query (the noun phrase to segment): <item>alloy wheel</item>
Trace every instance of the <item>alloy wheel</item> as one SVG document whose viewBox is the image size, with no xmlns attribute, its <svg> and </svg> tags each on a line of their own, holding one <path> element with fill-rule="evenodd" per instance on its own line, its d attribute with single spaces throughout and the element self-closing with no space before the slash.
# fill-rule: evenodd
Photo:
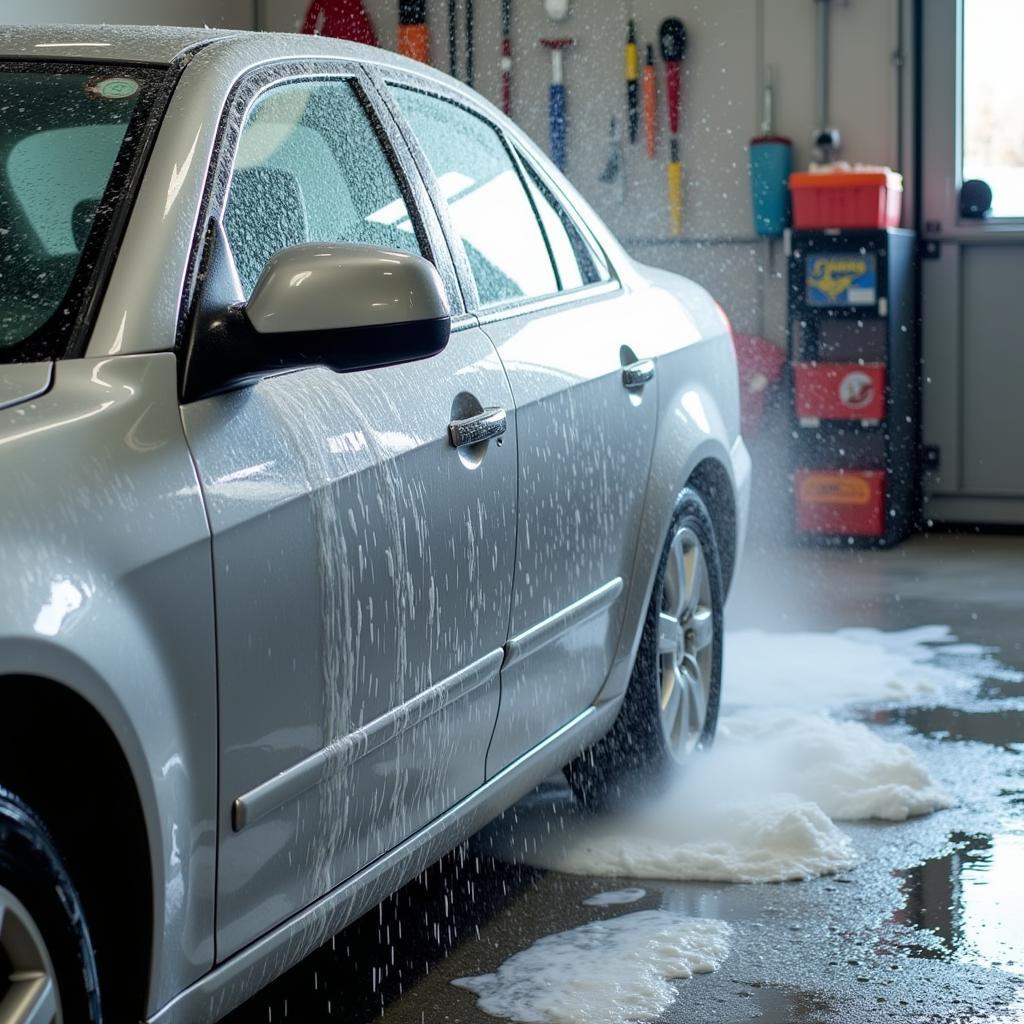
<svg viewBox="0 0 1024 1024">
<path fill-rule="evenodd" d="M 4 887 L 0 885 L 0 1024 L 61 1024 L 62 1017 L 55 973 L 50 955 L 37 925 L 23 904 Z"/>
<path fill-rule="evenodd" d="M 714 664 L 714 617 L 712 607 L 711 582 L 704 550 L 697 533 L 686 525 L 677 530 L 670 543 L 664 577 L 657 635 L 660 689 L 659 701 L 661 726 L 669 749 L 676 760 L 681 761 L 700 744 L 707 718 Z"/>
</svg>

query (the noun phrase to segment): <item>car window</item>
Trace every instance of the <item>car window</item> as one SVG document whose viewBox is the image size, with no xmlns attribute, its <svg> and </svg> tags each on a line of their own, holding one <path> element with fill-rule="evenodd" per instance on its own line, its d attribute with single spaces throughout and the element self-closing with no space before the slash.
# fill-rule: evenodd
<svg viewBox="0 0 1024 1024">
<path fill-rule="evenodd" d="M 288 83 L 265 92 L 248 112 L 237 147 L 223 223 L 246 296 L 250 295 L 269 259 L 283 247 L 310 242 L 350 242 L 423 254 L 409 211 L 393 169 L 353 85 L 345 80 Z"/>
<path fill-rule="evenodd" d="M 562 290 L 567 290 L 610 280 L 610 273 L 606 260 L 596 245 L 588 241 L 579 225 L 566 209 L 555 197 L 528 160 L 519 153 L 525 169 L 528 186 L 535 205 L 538 211 L 554 257 Z"/>
<path fill-rule="evenodd" d="M 141 122 L 150 107 L 162 73 L 125 66 L 41 65 L 29 62 L 6 64 L 0 74 L 0 362 L 20 358 L 41 358 L 62 353 L 62 342 L 74 331 L 78 308 L 99 269 L 99 254 L 117 209 L 128 199 L 126 175 L 145 136 Z"/>
<path fill-rule="evenodd" d="M 448 100 L 404 87 L 394 87 L 395 96 L 432 169 L 448 205 L 452 226 L 461 238 L 477 288 L 480 305 L 487 306 L 523 298 L 541 297 L 557 292 L 558 285 L 548 248 L 533 206 L 513 160 L 497 131 L 480 117 Z"/>
</svg>

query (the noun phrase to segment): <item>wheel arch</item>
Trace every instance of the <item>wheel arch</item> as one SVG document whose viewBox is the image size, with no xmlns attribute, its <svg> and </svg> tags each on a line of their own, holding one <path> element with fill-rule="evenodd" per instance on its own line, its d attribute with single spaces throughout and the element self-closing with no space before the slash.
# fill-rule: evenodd
<svg viewBox="0 0 1024 1024">
<path fill-rule="evenodd" d="M 734 575 L 738 543 L 737 504 L 731 477 L 721 459 L 709 455 L 695 467 L 688 478 L 687 484 L 700 494 L 709 510 L 719 549 L 722 571 L 723 593 L 727 598 Z"/>
<path fill-rule="evenodd" d="M 116 979 L 105 999 L 105 1012 L 114 1020 L 140 1020 L 145 1015 L 154 938 L 152 851 L 141 796 L 127 756 L 109 723 L 88 700 L 71 688 L 45 675 L 17 674 L 0 678 L 4 711 L 16 725 L 0 748 L 0 782 L 26 802 L 44 823 L 52 835 L 82 901 L 102 976 Z M 111 911 L 115 893 L 117 911 Z"/>
</svg>

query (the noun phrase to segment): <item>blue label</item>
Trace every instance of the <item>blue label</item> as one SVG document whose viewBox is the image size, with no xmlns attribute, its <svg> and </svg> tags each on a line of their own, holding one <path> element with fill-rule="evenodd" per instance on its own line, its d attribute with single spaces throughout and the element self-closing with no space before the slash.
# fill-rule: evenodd
<svg viewBox="0 0 1024 1024">
<path fill-rule="evenodd" d="M 822 307 L 844 307 L 875 306 L 878 300 L 876 256 L 872 254 L 850 253 L 833 253 L 808 257 L 805 267 L 806 299 L 808 305 Z"/>
</svg>

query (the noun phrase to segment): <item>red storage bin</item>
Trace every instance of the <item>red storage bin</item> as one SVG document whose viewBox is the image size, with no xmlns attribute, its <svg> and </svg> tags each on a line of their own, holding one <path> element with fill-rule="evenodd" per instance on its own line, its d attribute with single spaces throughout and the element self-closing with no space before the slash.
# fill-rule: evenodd
<svg viewBox="0 0 1024 1024">
<path fill-rule="evenodd" d="M 793 367 L 796 416 L 801 420 L 849 420 L 863 422 L 878 422 L 885 418 L 885 392 L 886 366 L 881 363 L 795 363 Z"/>
<path fill-rule="evenodd" d="M 886 474 L 884 470 L 816 470 L 802 469 L 795 472 L 794 479 L 796 503 L 795 508 L 796 527 L 799 532 L 843 536 L 882 537 L 885 531 Z"/>
<path fill-rule="evenodd" d="M 902 176 L 894 172 L 878 171 L 874 172 L 850 172 L 794 173 L 790 175 L 789 184 L 792 197 L 792 216 L 794 229 L 854 228 L 879 229 L 899 227 L 903 193 Z"/>
</svg>

